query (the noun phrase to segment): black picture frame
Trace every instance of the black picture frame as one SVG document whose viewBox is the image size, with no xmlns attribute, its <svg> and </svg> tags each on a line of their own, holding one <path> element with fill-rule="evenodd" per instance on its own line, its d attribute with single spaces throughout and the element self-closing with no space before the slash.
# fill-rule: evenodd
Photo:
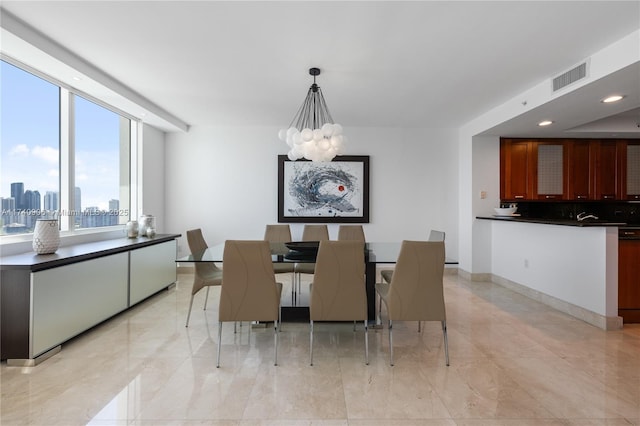
<svg viewBox="0 0 640 426">
<path fill-rule="evenodd" d="M 313 162 L 306 160 L 290 161 L 286 155 L 278 155 L 278 223 L 369 223 L 369 156 L 337 156 L 330 162 Z"/>
</svg>

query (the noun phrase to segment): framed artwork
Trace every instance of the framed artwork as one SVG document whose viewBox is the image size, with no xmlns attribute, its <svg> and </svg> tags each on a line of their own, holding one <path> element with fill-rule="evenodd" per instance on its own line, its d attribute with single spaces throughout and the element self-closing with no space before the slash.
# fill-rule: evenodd
<svg viewBox="0 0 640 426">
<path fill-rule="evenodd" d="M 285 223 L 303 222 L 318 223 L 369 223 L 369 156 L 337 156 L 330 162 L 313 162 L 306 160 L 290 161 L 286 155 L 278 155 L 278 222 Z"/>
</svg>

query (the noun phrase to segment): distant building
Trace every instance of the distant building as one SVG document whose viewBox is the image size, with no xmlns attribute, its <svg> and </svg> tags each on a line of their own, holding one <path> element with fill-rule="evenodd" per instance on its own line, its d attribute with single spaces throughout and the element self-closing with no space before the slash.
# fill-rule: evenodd
<svg viewBox="0 0 640 426">
<path fill-rule="evenodd" d="M 81 194 L 81 190 L 79 187 L 75 187 L 74 192 L 74 208 L 75 212 L 79 212 L 78 213 L 75 217 L 75 220 L 76 226 L 82 226 L 84 227 L 83 223 L 83 219 L 79 213 L 82 212 Z"/>
<path fill-rule="evenodd" d="M 7 198 L 0 198 L 1 208 L 5 213 L 11 211 L 15 211 L 16 209 L 16 202 L 15 198 L 11 197 Z"/>
<path fill-rule="evenodd" d="M 44 209 L 50 211 L 55 211 L 59 210 L 59 193 L 57 192 L 51 191 L 47 191 L 44 196 Z"/>
<path fill-rule="evenodd" d="M 24 184 L 21 182 L 11 183 L 11 197 L 15 199 L 16 205 L 16 209 L 19 210 L 24 209 Z"/>
<path fill-rule="evenodd" d="M 12 223 L 10 224 L 5 225 L 1 228 L 3 229 L 3 234 L 20 234 L 24 233 L 29 232 L 29 230 L 26 225 L 19 223 Z"/>
<path fill-rule="evenodd" d="M 35 211 L 41 209 L 41 196 L 38 190 L 33 191 L 28 189 L 24 194 L 24 209 Z"/>
<path fill-rule="evenodd" d="M 82 210 L 81 195 L 81 188 L 77 187 L 75 187 L 74 192 L 74 209 L 79 212 L 83 211 Z"/>
</svg>

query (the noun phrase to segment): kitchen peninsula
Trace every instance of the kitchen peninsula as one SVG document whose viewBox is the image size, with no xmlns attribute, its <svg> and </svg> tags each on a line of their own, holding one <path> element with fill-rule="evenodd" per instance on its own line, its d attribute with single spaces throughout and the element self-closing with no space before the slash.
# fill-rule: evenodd
<svg viewBox="0 0 640 426">
<path fill-rule="evenodd" d="M 498 283 L 603 329 L 618 329 L 622 327 L 622 319 L 618 314 L 618 228 L 627 226 L 625 222 L 561 220 L 518 217 L 477 216 L 479 226 L 487 227 L 491 237 L 492 280 Z"/>
</svg>

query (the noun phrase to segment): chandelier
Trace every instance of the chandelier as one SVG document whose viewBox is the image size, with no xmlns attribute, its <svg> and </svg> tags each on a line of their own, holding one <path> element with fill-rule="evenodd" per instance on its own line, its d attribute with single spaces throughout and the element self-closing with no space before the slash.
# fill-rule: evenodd
<svg viewBox="0 0 640 426">
<path fill-rule="evenodd" d="M 309 74 L 313 76 L 313 83 L 309 89 L 306 98 L 287 129 L 281 129 L 278 134 L 279 138 L 289 145 L 288 158 L 293 161 L 303 158 L 317 162 L 331 161 L 337 155 L 343 153 L 343 146 L 346 139 L 342 133 L 342 126 L 334 122 L 330 114 L 321 90 L 316 83 L 316 76 L 320 75 L 320 68 L 309 68 Z"/>
</svg>

